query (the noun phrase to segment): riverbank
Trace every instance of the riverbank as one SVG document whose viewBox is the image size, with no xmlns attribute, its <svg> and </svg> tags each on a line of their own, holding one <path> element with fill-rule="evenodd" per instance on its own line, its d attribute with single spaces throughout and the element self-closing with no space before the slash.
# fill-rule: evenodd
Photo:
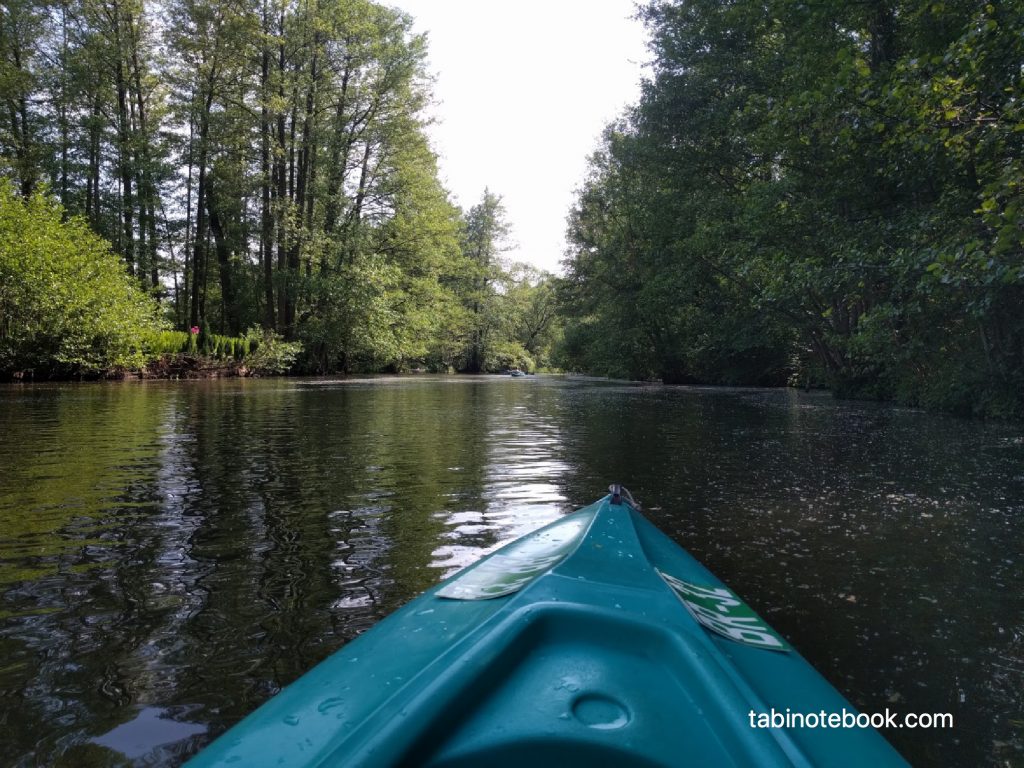
<svg viewBox="0 0 1024 768">
<path fill-rule="evenodd" d="M 300 343 L 286 341 L 278 334 L 253 328 L 242 337 L 228 337 L 211 334 L 207 336 L 166 330 L 153 333 L 143 340 L 141 351 L 137 350 L 126 358 L 132 363 L 72 367 L 62 365 L 55 359 L 47 359 L 41 364 L 0 371 L 0 382 L 50 382 L 71 381 L 228 378 L 284 374 L 293 370 L 302 348 Z"/>
<path fill-rule="evenodd" d="M 29 369 L 14 372 L 0 379 L 0 382 L 13 383 L 119 380 L 178 380 L 249 377 L 268 373 L 247 365 L 245 361 L 217 359 L 205 356 L 181 354 L 164 354 L 150 361 L 140 368 L 116 367 L 100 371 L 84 372 L 74 375 L 66 372 L 44 371 Z"/>
<path fill-rule="evenodd" d="M 231 359 L 227 360 L 181 354 L 177 355 L 168 354 L 151 361 L 139 370 L 116 370 L 106 372 L 102 378 L 119 380 L 128 379 L 166 379 L 170 380 L 241 377 L 259 375 L 256 371 L 247 365 L 245 361 Z"/>
</svg>

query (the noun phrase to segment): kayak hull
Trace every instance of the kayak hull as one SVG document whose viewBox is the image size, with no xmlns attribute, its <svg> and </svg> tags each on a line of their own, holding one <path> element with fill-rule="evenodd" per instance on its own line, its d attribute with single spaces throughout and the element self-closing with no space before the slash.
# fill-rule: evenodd
<svg viewBox="0 0 1024 768">
<path fill-rule="evenodd" d="M 189 763 L 190 768 L 217 766 L 430 766 L 437 768 L 528 766 L 631 766 L 657 768 L 683 765 L 748 766 L 903 766 L 907 765 L 875 729 L 753 728 L 749 716 L 767 712 L 826 713 L 857 712 L 819 673 L 787 645 L 774 650 L 729 639 L 699 623 L 669 582 L 724 590 L 723 583 L 627 504 L 608 497 L 535 533 L 529 546 L 554 542 L 560 559 L 548 568 L 508 566 L 517 558 L 516 542 L 412 601 L 316 667 L 214 742 Z M 505 569 L 503 587 L 514 591 L 487 600 L 475 593 L 497 563 Z M 575 540 L 556 541 L 566 531 L 581 531 Z M 464 590 L 474 599 L 449 599 Z"/>
</svg>

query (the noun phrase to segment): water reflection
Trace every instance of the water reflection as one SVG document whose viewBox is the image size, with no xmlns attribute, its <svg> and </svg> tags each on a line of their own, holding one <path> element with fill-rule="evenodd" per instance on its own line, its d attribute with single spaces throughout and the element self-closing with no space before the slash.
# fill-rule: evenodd
<svg viewBox="0 0 1024 768">
<path fill-rule="evenodd" d="M 954 712 L 956 730 L 887 733 L 915 765 L 1004 765 L 1024 762 L 1024 581 L 1020 559 L 1024 546 L 1024 440 L 1019 427 L 978 424 L 885 407 L 836 403 L 824 396 L 779 392 L 682 389 L 537 379 L 414 377 L 347 381 L 250 381 L 15 387 L 0 391 L 0 577 L 0 764 L 110 765 L 120 754 L 137 763 L 173 765 L 348 640 L 456 568 L 599 495 L 611 480 L 626 481 L 660 527 L 691 550 L 771 620 L 833 683 L 866 711 Z"/>
<path fill-rule="evenodd" d="M 442 536 L 443 544 L 434 550 L 431 567 L 441 569 L 446 576 L 490 553 L 503 544 L 554 520 L 567 510 L 566 498 L 560 491 L 569 467 L 562 459 L 563 436 L 558 418 L 557 403 L 550 399 L 534 378 L 520 380 L 501 377 L 487 382 L 486 389 L 478 389 L 474 397 L 480 411 L 473 420 L 484 427 L 476 430 L 482 459 L 478 491 L 473 495 L 474 507 L 460 509 L 461 505 L 436 513 L 448 528 Z"/>
<path fill-rule="evenodd" d="M 110 731 L 90 741 L 95 744 L 131 759 L 138 759 L 146 757 L 161 747 L 178 744 L 206 731 L 206 726 L 175 720 L 175 713 L 152 707 L 146 707 L 131 721 L 118 725 Z"/>
</svg>

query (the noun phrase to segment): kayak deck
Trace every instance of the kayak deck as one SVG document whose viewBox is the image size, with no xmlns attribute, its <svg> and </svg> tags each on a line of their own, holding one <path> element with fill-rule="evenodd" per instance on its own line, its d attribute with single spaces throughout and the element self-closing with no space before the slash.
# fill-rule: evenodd
<svg viewBox="0 0 1024 768">
<path fill-rule="evenodd" d="M 298 680 L 199 754 L 189 765 L 194 768 L 218 765 L 357 766 L 429 766 L 436 768 L 587 765 L 649 768 L 685 765 L 785 766 L 844 765 L 905 766 L 905 762 L 874 729 L 752 729 L 747 713 L 856 710 L 788 645 L 771 651 L 771 636 L 760 646 L 730 639 L 701 625 L 666 579 L 713 589 L 724 586 L 709 571 L 631 508 L 608 497 L 498 551 L 397 611 Z M 488 590 L 502 595 L 485 599 Z"/>
</svg>

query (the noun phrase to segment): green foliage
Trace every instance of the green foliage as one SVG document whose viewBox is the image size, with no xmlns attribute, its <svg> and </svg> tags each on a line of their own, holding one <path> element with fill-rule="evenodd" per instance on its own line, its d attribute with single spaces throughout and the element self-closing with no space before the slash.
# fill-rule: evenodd
<svg viewBox="0 0 1024 768">
<path fill-rule="evenodd" d="M 239 337 L 232 337 L 215 334 L 210 334 L 206 340 L 206 346 L 205 350 L 207 355 L 215 359 L 220 360 L 240 359 L 244 356 L 240 353 L 246 339 Z"/>
<path fill-rule="evenodd" d="M 240 337 L 230 337 L 217 334 L 193 334 L 189 332 L 166 330 L 157 330 L 140 333 L 140 342 L 143 350 L 150 356 L 172 355 L 181 354 L 196 356 L 201 352 L 204 357 L 222 361 L 231 360 L 244 361 L 249 354 L 252 344 L 250 336 Z"/>
<path fill-rule="evenodd" d="M 556 279 L 550 274 L 523 263 L 515 263 L 506 271 L 502 271 L 497 282 L 497 290 L 492 302 L 494 332 L 492 337 L 494 349 L 488 349 L 485 367 L 494 371 L 493 359 L 500 354 L 498 350 L 516 350 L 522 364 L 503 367 L 519 367 L 532 371 L 538 368 L 551 368 L 553 349 L 561 331 L 557 311 Z"/>
<path fill-rule="evenodd" d="M 279 374 L 286 373 L 291 370 L 302 351 L 302 344 L 298 342 L 286 342 L 279 333 L 254 327 L 248 330 L 242 342 L 243 347 L 248 346 L 249 352 L 245 357 L 245 363 L 254 373 L 273 374 Z"/>
<path fill-rule="evenodd" d="M 487 355 L 484 361 L 484 370 L 493 373 L 500 373 L 513 369 L 517 369 L 527 372 L 535 372 L 537 367 L 534 360 L 523 346 L 518 341 L 500 341 L 487 348 Z"/>
<path fill-rule="evenodd" d="M 572 252 L 562 293 L 566 330 L 558 353 L 565 367 L 684 382 L 773 383 L 816 369 L 838 394 L 886 398 L 952 411 L 1003 415 L 1024 411 L 1024 164 L 1024 83 L 1018 66 L 1024 55 L 1024 11 L 1014 5 L 955 3 L 828 4 L 686 2 L 651 2 L 642 12 L 651 33 L 656 68 L 642 100 L 627 118 L 609 127 L 570 219 Z"/>
<path fill-rule="evenodd" d="M 156 333 L 160 328 L 155 303 L 132 282 L 108 244 L 91 232 L 81 219 L 62 220 L 63 208 L 40 191 L 26 198 L 17 197 L 10 181 L 0 179 L 0 372 L 8 374 L 23 369 L 66 374 L 90 373 L 114 367 L 137 367 L 145 361 L 140 335 Z"/>
<path fill-rule="evenodd" d="M 464 258 L 460 271 L 459 293 L 470 319 L 470 337 L 461 368 L 470 372 L 479 372 L 485 369 L 489 346 L 497 340 L 491 338 L 502 333 L 499 329 L 503 322 L 501 301 L 495 286 L 504 275 L 500 255 L 506 248 L 510 230 L 501 198 L 486 188 L 480 201 L 466 213 L 462 247 Z"/>
<path fill-rule="evenodd" d="M 416 331 L 401 310 L 406 297 L 401 285 L 402 275 L 400 270 L 379 257 L 366 257 L 314 282 L 313 286 L 319 310 L 303 324 L 302 337 L 308 349 L 319 355 L 320 370 L 330 370 L 339 367 L 344 370 L 376 369 L 400 359 L 405 353 L 425 353 L 414 341 Z"/>
<path fill-rule="evenodd" d="M 141 346 L 148 356 L 158 356 L 166 354 L 176 354 L 188 351 L 190 344 L 193 340 L 191 334 L 185 332 L 162 329 L 139 333 L 139 337 Z"/>
<path fill-rule="evenodd" d="M 173 0 L 152 5 L 126 0 L 109 7 L 93 0 L 73 0 L 55 5 L 36 0 L 16 0 L 4 7 L 0 43 L 0 173 L 13 177 L 22 195 L 46 177 L 69 211 L 83 215 L 93 230 L 107 239 L 136 283 L 160 298 L 168 320 L 179 330 L 165 334 L 137 329 L 140 348 L 151 356 L 182 354 L 198 365 L 271 353 L 266 344 L 246 351 L 241 329 L 258 324 L 303 345 L 295 370 L 484 370 L 503 345 L 518 343 L 533 360 L 547 361 L 556 324 L 551 321 L 549 294 L 513 274 L 499 258 L 509 231 L 499 197 L 489 191 L 465 214 L 453 205 L 438 178 L 437 162 L 425 134 L 430 96 L 426 40 L 407 13 L 370 0 L 322 0 L 316 3 L 263 4 L 228 0 Z M 286 356 L 266 364 L 275 371 L 291 365 Z"/>
</svg>

